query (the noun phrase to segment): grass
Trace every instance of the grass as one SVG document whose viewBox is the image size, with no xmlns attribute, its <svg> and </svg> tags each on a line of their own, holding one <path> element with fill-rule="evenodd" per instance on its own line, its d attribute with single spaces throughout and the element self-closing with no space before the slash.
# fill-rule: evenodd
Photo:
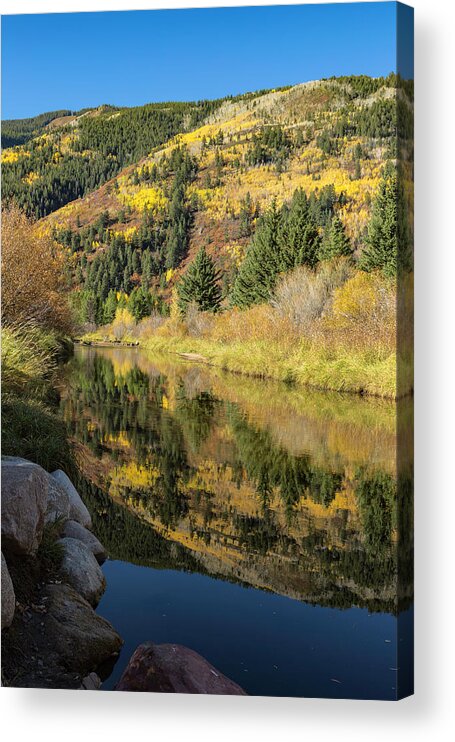
<svg viewBox="0 0 455 742">
<path fill-rule="evenodd" d="M 61 565 L 64 553 L 64 546 L 59 542 L 62 532 L 65 520 L 64 518 L 58 518 L 53 522 L 49 523 L 44 526 L 41 543 L 38 549 L 38 558 L 44 570 L 48 572 L 54 572 L 58 571 Z"/>
<path fill-rule="evenodd" d="M 173 336 L 155 334 L 150 337 L 139 341 L 141 347 L 150 352 L 195 353 L 202 355 L 209 364 L 228 371 L 258 378 L 267 378 L 324 390 L 366 394 L 392 399 L 396 398 L 396 354 L 392 352 L 382 357 L 367 351 L 352 351 L 347 348 L 334 352 L 301 341 L 296 347 L 260 340 L 244 342 L 221 342 L 208 339 L 177 335 Z M 85 335 L 84 339 L 95 343 L 109 337 L 104 328 L 101 332 Z M 124 338 L 124 342 L 134 342 L 137 338 L 132 334 Z"/>
<path fill-rule="evenodd" d="M 208 363 L 224 370 L 260 378 L 268 378 L 318 389 L 362 394 L 392 399 L 397 399 L 397 369 L 400 373 L 399 386 L 400 397 L 412 391 L 412 361 L 397 355 L 397 293 L 395 284 L 378 274 L 367 274 L 354 270 L 347 260 L 340 259 L 322 264 L 314 271 L 301 266 L 281 279 L 270 304 L 257 305 L 241 311 L 228 308 L 216 315 L 198 311 L 196 305 L 189 305 L 185 317 L 181 316 L 173 304 L 169 318 L 154 316 L 136 324 L 131 316 L 125 321 L 126 310 L 119 310 L 112 324 L 84 337 L 90 341 L 108 340 L 137 342 L 148 351 L 199 354 Z M 411 337 L 400 337 L 400 348 L 412 348 Z M 402 317 L 402 328 L 412 325 Z M 411 294 L 413 287 L 405 285 L 406 294 Z"/>
<path fill-rule="evenodd" d="M 2 454 L 22 457 L 37 463 L 50 472 L 59 467 L 71 475 L 75 469 L 75 464 L 65 425 L 54 412 L 57 396 L 52 384 L 53 375 L 61 348 L 61 344 L 56 333 L 41 330 L 35 326 L 20 325 L 3 327 L 1 332 L 2 346 Z"/>
</svg>

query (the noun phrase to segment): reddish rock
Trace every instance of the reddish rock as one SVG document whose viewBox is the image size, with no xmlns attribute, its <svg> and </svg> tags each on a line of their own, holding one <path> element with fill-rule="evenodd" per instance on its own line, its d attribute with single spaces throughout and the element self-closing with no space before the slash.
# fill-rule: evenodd
<svg viewBox="0 0 455 742">
<path fill-rule="evenodd" d="M 148 641 L 137 648 L 131 658 L 116 688 L 122 691 L 225 695 L 247 695 L 245 691 L 239 686 L 213 667 L 208 661 L 194 651 L 184 646 L 173 644 L 154 644 Z"/>
</svg>

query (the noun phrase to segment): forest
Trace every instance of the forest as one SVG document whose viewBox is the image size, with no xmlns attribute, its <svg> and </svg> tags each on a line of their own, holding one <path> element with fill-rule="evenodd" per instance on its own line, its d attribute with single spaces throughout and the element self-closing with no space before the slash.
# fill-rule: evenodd
<svg viewBox="0 0 455 742">
<path fill-rule="evenodd" d="M 106 106 L 80 112 L 59 111 L 4 125 L 7 146 L 2 155 L 3 204 L 7 212 L 24 211 L 38 237 L 51 240 L 61 255 L 69 313 L 78 336 L 137 342 L 154 349 L 201 353 L 204 358 L 230 369 L 323 387 L 395 397 L 410 391 L 407 353 L 398 359 L 395 346 L 397 300 L 405 312 L 410 311 L 412 290 L 412 86 L 394 74 L 384 78 L 344 77 L 211 101 L 151 104 L 129 110 Z M 397 389 L 397 363 L 404 369 Z"/>
</svg>

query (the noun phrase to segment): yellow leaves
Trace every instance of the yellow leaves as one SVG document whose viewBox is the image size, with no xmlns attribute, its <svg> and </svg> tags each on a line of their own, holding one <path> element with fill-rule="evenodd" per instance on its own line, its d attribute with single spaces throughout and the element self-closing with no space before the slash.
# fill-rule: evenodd
<svg viewBox="0 0 455 742">
<path fill-rule="evenodd" d="M 10 148 L 2 150 L 1 160 L 2 164 L 11 164 L 16 162 L 23 157 L 30 157 L 30 153 L 26 150 L 15 148 Z"/>
<path fill-rule="evenodd" d="M 169 268 L 166 272 L 165 276 L 167 284 L 168 283 L 169 283 L 173 276 L 174 276 L 175 270 L 171 268 Z"/>
<path fill-rule="evenodd" d="M 24 182 L 30 185 L 34 182 L 40 178 L 39 174 L 35 172 L 31 171 L 22 179 L 23 181 Z"/>
<path fill-rule="evenodd" d="M 154 212 L 161 212 L 166 208 L 168 200 L 164 195 L 162 189 L 155 187 L 148 186 L 146 187 L 133 187 L 127 190 L 121 190 L 119 197 L 122 203 L 129 206 L 133 209 L 141 212 L 145 210 L 150 210 Z"/>
<path fill-rule="evenodd" d="M 362 318 L 365 315 L 371 315 L 374 310 L 379 298 L 381 290 L 385 290 L 384 281 L 379 275 L 375 274 L 358 272 L 341 287 L 335 290 L 332 312 L 333 316 L 337 318 L 356 319 Z"/>
<path fill-rule="evenodd" d="M 245 256 L 245 246 L 239 243 L 233 242 L 234 243 L 229 243 L 225 245 L 225 249 L 228 254 L 236 266 L 239 267 L 243 260 Z"/>
<path fill-rule="evenodd" d="M 134 235 L 138 233 L 138 229 L 135 225 L 124 230 L 110 230 L 110 234 L 115 237 L 120 236 L 124 238 L 126 242 L 131 242 Z"/>
</svg>

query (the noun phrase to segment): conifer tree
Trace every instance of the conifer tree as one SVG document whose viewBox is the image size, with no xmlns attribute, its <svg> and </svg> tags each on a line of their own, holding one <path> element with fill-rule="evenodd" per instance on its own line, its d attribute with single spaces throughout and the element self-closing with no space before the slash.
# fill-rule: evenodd
<svg viewBox="0 0 455 742">
<path fill-rule="evenodd" d="M 360 267 L 367 272 L 378 269 L 382 271 L 385 276 L 394 277 L 400 269 L 408 269 L 410 265 L 409 241 L 403 188 L 399 179 L 396 168 L 389 165 L 385 167 L 383 177 L 373 206 L 371 219 L 368 228 L 365 246 L 360 259 Z"/>
<path fill-rule="evenodd" d="M 251 242 L 243 262 L 240 267 L 234 286 L 232 297 L 232 303 L 240 308 L 244 308 L 256 303 L 268 302 L 275 285 L 277 277 L 282 268 L 282 257 L 280 247 L 282 235 L 282 215 L 274 201 L 271 208 L 261 219 L 255 234 Z"/>
<path fill-rule="evenodd" d="M 110 290 L 109 292 L 103 308 L 103 324 L 108 324 L 112 322 L 115 316 L 117 305 L 116 291 Z"/>
<path fill-rule="evenodd" d="M 202 247 L 184 275 L 177 287 L 179 308 L 184 313 L 189 303 L 195 302 L 201 311 L 207 311 L 216 312 L 219 308 L 221 301 L 221 290 L 218 282 L 220 277 L 220 273 L 216 268 L 213 260 L 207 253 L 204 247 Z"/>
<path fill-rule="evenodd" d="M 136 287 L 131 294 L 128 303 L 128 308 L 135 319 L 138 321 L 149 315 L 152 311 L 153 301 L 151 294 L 142 287 Z"/>
<path fill-rule="evenodd" d="M 289 270 L 299 265 L 304 264 L 314 268 L 317 261 L 317 255 L 320 242 L 319 233 L 309 212 L 309 205 L 307 196 L 303 189 L 298 189 L 294 194 L 281 237 L 281 261 L 283 270 Z"/>
<path fill-rule="evenodd" d="M 324 235 L 318 254 L 319 260 L 328 260 L 336 257 L 345 256 L 352 256 L 353 250 L 350 241 L 346 234 L 343 224 L 338 216 L 335 215 L 327 226 Z"/>
</svg>

